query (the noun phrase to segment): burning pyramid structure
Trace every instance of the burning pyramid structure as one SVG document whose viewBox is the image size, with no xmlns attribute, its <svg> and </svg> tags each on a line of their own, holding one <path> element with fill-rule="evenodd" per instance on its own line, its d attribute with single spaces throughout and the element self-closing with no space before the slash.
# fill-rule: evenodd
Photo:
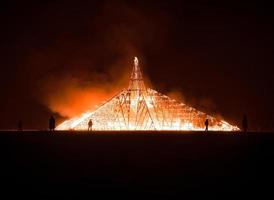
<svg viewBox="0 0 274 200">
<path fill-rule="evenodd" d="M 215 118 L 197 110 L 181 102 L 179 102 L 150 88 L 146 88 L 138 62 L 137 56 L 136 58 L 135 56 L 133 70 L 131 74 L 130 81 L 128 88 L 123 90 L 105 102 L 104 102 L 94 110 L 90 110 L 80 115 L 70 119 L 60 124 L 56 129 L 59 130 L 88 130 L 88 121 L 92 120 L 93 124 L 92 129 L 95 130 L 204 130 L 205 124 L 205 120 L 208 119 L 209 123 L 209 130 L 228 131 L 234 131 L 240 129 L 236 126 L 231 125 L 223 120 Z"/>
</svg>

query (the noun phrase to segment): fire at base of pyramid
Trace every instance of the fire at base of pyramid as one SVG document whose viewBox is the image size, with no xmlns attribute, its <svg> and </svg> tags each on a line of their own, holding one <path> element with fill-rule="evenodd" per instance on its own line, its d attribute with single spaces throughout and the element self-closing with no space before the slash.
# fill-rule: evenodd
<svg viewBox="0 0 274 200">
<path fill-rule="evenodd" d="M 77 116 L 63 122 L 55 129 L 60 130 L 87 130 L 89 121 L 92 120 L 92 130 L 150 130 L 148 131 L 175 130 L 182 131 L 189 130 L 205 130 L 205 122 L 208 118 L 209 126 L 209 130 L 218 131 L 236 131 L 241 130 L 236 126 L 234 126 L 223 120 L 216 118 L 178 101 L 173 99 L 150 88 L 146 88 L 139 65 L 137 57 L 135 57 L 129 84 L 128 89 L 124 89 L 114 96 L 100 105 L 94 110 L 91 109 Z"/>
</svg>

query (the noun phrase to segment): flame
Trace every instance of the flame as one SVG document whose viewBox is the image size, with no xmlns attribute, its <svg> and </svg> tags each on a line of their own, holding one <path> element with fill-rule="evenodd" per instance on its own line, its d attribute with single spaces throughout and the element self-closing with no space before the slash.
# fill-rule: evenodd
<svg viewBox="0 0 274 200">
<path fill-rule="evenodd" d="M 134 65 L 136 69 L 138 66 L 138 58 L 136 56 L 134 59 Z"/>
<path fill-rule="evenodd" d="M 206 114 L 175 100 L 152 89 L 146 88 L 142 76 L 137 56 L 134 59 L 134 64 L 128 89 L 124 89 L 119 93 L 100 105 L 95 109 L 89 110 L 60 124 L 57 128 L 57 130 L 87 130 L 88 126 L 88 122 L 91 118 L 93 122 L 92 130 L 204 130 L 204 123 L 207 118 L 209 121 L 209 129 L 216 131 L 239 131 L 240 129 L 236 126 L 234 126 L 223 120 L 218 119 Z"/>
</svg>

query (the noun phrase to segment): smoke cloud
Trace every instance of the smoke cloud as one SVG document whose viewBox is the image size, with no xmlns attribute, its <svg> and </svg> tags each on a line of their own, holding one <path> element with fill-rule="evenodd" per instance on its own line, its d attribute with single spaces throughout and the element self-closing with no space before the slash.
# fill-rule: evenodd
<svg viewBox="0 0 274 200">
<path fill-rule="evenodd" d="M 66 74 L 59 75 L 55 75 L 47 76 L 44 80 L 40 82 L 40 99 L 42 99 L 42 103 L 48 107 L 52 111 L 64 117 L 68 118 L 73 117 L 82 113 L 88 110 L 94 110 L 97 106 L 106 101 L 115 95 L 123 89 L 127 88 L 129 83 L 131 72 L 133 65 L 133 58 L 130 64 L 130 61 L 127 65 L 119 64 L 120 67 L 110 67 L 106 73 L 91 72 L 91 71 L 86 72 L 81 71 L 75 74 L 71 72 Z M 148 78 L 144 77 L 145 82 L 148 87 L 150 86 L 150 82 Z"/>
<path fill-rule="evenodd" d="M 122 3 L 115 3 L 115 7 L 110 3 L 106 3 L 101 6 L 83 26 L 88 25 L 93 28 L 86 27 L 88 31 L 93 36 L 84 35 L 79 41 L 75 41 L 76 36 L 71 33 L 67 32 L 56 39 L 47 50 L 41 53 L 32 52 L 31 63 L 38 59 L 38 63 L 33 63 L 31 65 L 41 63 L 41 54 L 47 58 L 46 64 L 54 66 L 52 69 L 48 69 L 49 73 L 42 78 L 39 84 L 39 97 L 43 104 L 47 106 L 52 111 L 64 117 L 73 117 L 89 109 L 94 109 L 95 106 L 110 98 L 122 89 L 127 87 L 133 63 L 134 55 L 140 59 L 140 64 L 144 73 L 144 59 L 142 53 L 147 45 L 154 45 L 157 49 L 157 44 L 160 38 L 165 36 L 163 26 L 165 20 L 156 23 L 156 18 L 158 21 L 162 14 L 153 17 L 139 11 L 135 8 Z M 49 62 L 49 57 L 54 62 Z M 35 53 L 40 57 L 34 57 Z M 150 81 L 146 80 L 149 86 Z"/>
<path fill-rule="evenodd" d="M 218 112 L 217 106 L 213 99 L 208 97 L 195 98 L 190 96 L 186 97 L 180 89 L 175 89 L 168 92 L 167 93 L 168 96 L 178 101 L 182 102 L 187 105 L 192 107 L 198 110 L 206 113 L 219 119 L 223 119 L 222 115 Z"/>
<path fill-rule="evenodd" d="M 43 93 L 43 103 L 49 107 L 52 111 L 59 114 L 64 117 L 72 117 L 77 115 L 89 109 L 94 109 L 95 106 L 114 95 L 118 90 L 118 85 L 120 84 L 113 85 L 109 82 L 101 81 L 100 82 L 94 79 L 91 81 L 87 81 L 81 77 L 74 77 L 68 76 L 60 78 L 58 77 L 52 77 L 47 79 L 44 84 Z M 99 74 L 94 76 L 100 76 Z"/>
<path fill-rule="evenodd" d="M 63 117 L 68 118 L 75 116 L 89 109 L 93 109 L 123 89 L 128 87 L 128 83 L 133 65 L 133 59 L 137 55 L 144 76 L 145 74 L 146 56 L 148 47 L 153 47 L 153 51 L 162 49 L 166 36 L 167 25 L 169 19 L 160 7 L 151 15 L 150 10 L 146 10 L 136 4 L 128 4 L 124 2 L 99 2 L 96 4 L 87 2 L 85 6 L 66 5 L 64 12 L 60 13 L 60 9 L 64 6 L 62 3 L 54 3 L 54 6 L 48 6 L 41 10 L 30 27 L 26 28 L 29 34 L 23 34 L 18 37 L 20 49 L 24 53 L 20 58 L 20 77 L 15 77 L 22 82 L 19 89 L 26 97 L 34 100 L 39 110 L 41 107 L 45 115 L 53 113 L 56 113 Z M 147 87 L 150 87 L 150 81 L 145 77 Z M 72 15 L 75 11 L 78 15 Z M 79 13 L 77 9 L 82 10 Z"/>
</svg>

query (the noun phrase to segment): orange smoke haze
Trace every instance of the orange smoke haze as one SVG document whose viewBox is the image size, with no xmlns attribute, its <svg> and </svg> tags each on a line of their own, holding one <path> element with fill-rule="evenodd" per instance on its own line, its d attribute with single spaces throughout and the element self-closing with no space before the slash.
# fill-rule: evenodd
<svg viewBox="0 0 274 200">
<path fill-rule="evenodd" d="M 182 94 L 181 91 L 177 90 L 173 89 L 175 90 L 170 91 L 165 94 L 170 97 L 171 97 L 171 98 L 181 102 L 185 103 L 185 98 Z"/>
<path fill-rule="evenodd" d="M 208 97 L 199 98 L 199 99 L 192 97 L 185 97 L 179 89 L 175 89 L 166 93 L 167 95 L 168 96 L 181 102 L 197 109 L 206 113 L 210 114 L 219 119 L 224 119 L 222 115 L 219 113 L 216 105 L 212 99 Z"/>
<path fill-rule="evenodd" d="M 29 73 L 38 76 L 42 75 L 38 82 L 37 90 L 33 96 L 38 96 L 37 99 L 45 105 L 52 111 L 59 114 L 64 117 L 72 117 L 77 115 L 90 109 L 94 109 L 94 105 L 99 105 L 123 89 L 128 87 L 129 80 L 133 64 L 133 59 L 136 55 L 140 60 L 140 65 L 144 76 L 145 72 L 144 68 L 145 62 L 142 53 L 148 46 L 152 46 L 156 49 L 160 50 L 164 43 L 159 41 L 164 41 L 169 21 L 161 11 L 155 15 L 151 16 L 127 4 L 114 2 L 103 4 L 101 8 L 97 10 L 94 18 L 88 19 L 88 35 L 80 39 L 73 34 L 70 30 L 57 36 L 47 49 L 36 49 L 30 53 L 28 66 L 44 66 L 46 72 L 42 73 L 38 67 L 29 68 Z M 146 87 L 151 86 L 150 81 L 145 79 Z M 92 32 L 89 28 L 92 27 Z"/>
<path fill-rule="evenodd" d="M 106 78 L 100 78 L 108 75 L 99 75 L 95 73 L 92 73 L 88 81 L 86 77 L 76 76 L 74 77 L 70 76 L 62 77 L 52 76 L 48 78 L 42 82 L 42 100 L 45 105 L 52 111 L 64 117 L 72 117 L 81 114 L 81 113 L 91 109 L 91 110 L 95 109 L 96 105 L 99 105 L 110 98 L 122 89 L 127 87 L 126 81 L 129 79 L 128 74 L 122 73 L 121 74 L 116 82 L 108 81 L 107 82 Z"/>
<path fill-rule="evenodd" d="M 96 105 L 105 100 L 111 97 L 114 93 L 114 91 L 109 90 L 106 88 L 97 88 L 93 87 L 81 88 L 80 87 L 76 85 L 72 85 L 65 88 L 61 88 L 64 90 L 58 94 L 55 94 L 50 96 L 49 95 L 47 100 L 49 108 L 53 111 L 59 113 L 61 116 L 66 117 L 72 117 L 81 113 L 87 110 L 88 109 L 93 109 Z"/>
<path fill-rule="evenodd" d="M 114 66 L 110 66 L 107 73 L 102 74 L 95 72 L 85 71 L 79 70 L 75 72 L 71 71 L 67 71 L 67 75 L 52 75 L 45 78 L 40 84 L 40 95 L 39 99 L 42 99 L 42 103 L 48 107 L 51 111 L 57 113 L 63 117 L 70 118 L 78 115 L 88 110 L 95 110 L 96 106 L 108 100 L 123 89 L 127 88 L 128 86 L 132 68 L 133 66 L 133 60 L 131 59 L 132 63 L 128 62 L 119 62 L 119 64 L 115 64 Z M 148 87 L 150 86 L 150 81 L 144 77 Z"/>
</svg>

